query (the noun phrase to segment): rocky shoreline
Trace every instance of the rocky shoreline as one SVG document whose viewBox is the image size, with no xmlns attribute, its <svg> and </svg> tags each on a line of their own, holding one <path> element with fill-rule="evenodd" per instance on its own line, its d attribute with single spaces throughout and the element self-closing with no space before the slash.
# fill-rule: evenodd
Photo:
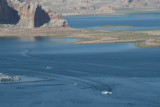
<svg viewBox="0 0 160 107">
<path fill-rule="evenodd" d="M 74 38 L 81 39 L 81 41 L 70 43 L 68 44 L 84 44 L 103 43 L 122 43 L 131 42 L 138 43 L 136 44 L 140 47 L 160 47 L 160 30 L 140 31 L 119 31 L 121 32 L 114 31 L 100 30 L 82 29 L 76 29 L 68 27 L 63 28 L 61 27 L 57 27 L 55 28 L 41 28 L 23 29 L 15 29 L 7 30 L 9 29 L 4 30 L 0 30 L 0 37 L 2 38 L 6 38 L 10 37 L 12 38 L 14 37 L 19 39 L 23 41 L 35 41 L 37 37 L 45 37 L 54 39 L 63 38 Z"/>
<path fill-rule="evenodd" d="M 62 14 L 64 18 L 65 17 L 73 17 L 86 16 L 104 16 L 117 15 L 122 15 L 118 13 L 98 13 L 94 14 L 88 13 L 90 14 Z"/>
</svg>

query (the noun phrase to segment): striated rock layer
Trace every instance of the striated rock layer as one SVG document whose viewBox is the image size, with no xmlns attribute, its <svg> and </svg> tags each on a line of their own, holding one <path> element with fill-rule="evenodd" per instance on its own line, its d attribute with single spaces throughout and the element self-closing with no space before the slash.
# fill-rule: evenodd
<svg viewBox="0 0 160 107">
<path fill-rule="evenodd" d="M 26 28 L 43 27 L 63 27 L 68 26 L 67 23 L 67 21 L 63 19 L 62 15 L 57 14 L 54 12 L 50 10 L 44 10 L 40 4 L 36 3 L 29 3 L 31 4 L 22 3 L 17 0 L 0 0 L 0 27 L 7 27 L 22 28 Z"/>
</svg>

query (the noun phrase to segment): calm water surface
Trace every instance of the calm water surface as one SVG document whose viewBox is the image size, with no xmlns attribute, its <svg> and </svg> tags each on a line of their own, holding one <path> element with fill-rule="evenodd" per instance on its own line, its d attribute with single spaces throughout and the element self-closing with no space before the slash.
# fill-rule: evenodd
<svg viewBox="0 0 160 107">
<path fill-rule="evenodd" d="M 19 75 L 22 79 L 20 83 L 6 84 L 0 84 L 0 107 L 159 107 L 160 105 L 160 48 L 138 48 L 135 44 L 131 43 L 124 43 L 102 44 L 82 44 L 78 45 L 68 44 L 56 44 L 59 43 L 69 42 L 80 41 L 76 39 L 61 39 L 39 38 L 22 39 L 14 38 L 0 38 L 0 72 L 6 74 L 16 76 L 14 75 Z M 106 95 L 106 92 L 113 92 L 109 95 Z M 74 25 L 76 23 L 70 23 Z"/>
<path fill-rule="evenodd" d="M 156 30 L 160 29 L 160 20 L 159 22 L 160 17 L 160 13 L 143 13 L 139 14 L 124 15 L 106 16 L 92 16 L 74 17 L 66 17 L 66 18 L 70 24 L 70 26 L 77 28 L 86 29 L 95 29 L 112 30 L 128 30 L 132 31 L 143 30 Z M 132 26 L 132 28 L 101 28 L 98 26 Z"/>
</svg>

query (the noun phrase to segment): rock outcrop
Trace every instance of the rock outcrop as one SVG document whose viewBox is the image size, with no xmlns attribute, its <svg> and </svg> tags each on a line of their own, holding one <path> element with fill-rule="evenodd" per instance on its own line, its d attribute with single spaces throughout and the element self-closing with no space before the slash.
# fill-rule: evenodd
<svg viewBox="0 0 160 107">
<path fill-rule="evenodd" d="M 110 5 L 106 5 L 102 6 L 99 10 L 100 12 L 107 13 L 115 13 L 115 9 L 114 11 Z"/>
<path fill-rule="evenodd" d="M 18 14 L 18 11 L 8 6 L 7 2 L 5 1 L 7 0 L 0 0 L 0 23 L 3 24 L 14 24 L 18 23 L 18 22 L 20 18 Z"/>
<path fill-rule="evenodd" d="M 25 3 L 22 3 L 17 0 L 0 0 L 0 21 L 1 27 L 7 27 L 22 28 L 26 28 L 43 27 L 63 27 L 67 26 L 67 21 L 63 19 L 62 15 L 57 14 L 54 12 L 50 10 L 44 10 L 40 4 L 36 3 L 32 3 L 28 4 L 24 2 Z"/>
</svg>

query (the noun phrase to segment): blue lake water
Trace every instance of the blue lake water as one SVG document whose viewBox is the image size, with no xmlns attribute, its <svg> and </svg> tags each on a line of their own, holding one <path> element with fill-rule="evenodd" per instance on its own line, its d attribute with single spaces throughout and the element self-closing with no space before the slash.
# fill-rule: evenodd
<svg viewBox="0 0 160 107">
<path fill-rule="evenodd" d="M 19 83 L 5 84 L 0 84 L 0 107 L 159 107 L 160 105 L 160 48 L 139 48 L 133 43 L 123 43 L 101 44 L 56 44 L 59 43 L 68 43 L 80 40 L 76 39 L 58 39 L 37 37 L 37 38 L 28 39 L 26 38 L 0 38 L 0 72 L 4 74 L 16 76 L 20 76 L 22 79 Z M 69 24 L 76 26 L 74 22 Z M 83 17 L 79 17 L 79 20 L 83 19 Z M 108 91 L 111 94 L 107 95 Z M 94 26 L 89 24 L 88 24 L 88 26 Z M 79 26 L 83 28 L 83 25 Z M 78 22 L 81 24 L 81 21 Z"/>
<path fill-rule="evenodd" d="M 156 30 L 160 29 L 160 13 L 142 13 L 138 14 L 123 15 L 105 16 L 91 16 L 73 17 L 68 17 L 64 18 L 67 19 L 71 27 L 84 29 L 95 29 L 112 30 L 128 30 L 132 31 L 141 30 Z M 133 28 L 101 28 L 98 26 L 133 26 Z"/>
</svg>

